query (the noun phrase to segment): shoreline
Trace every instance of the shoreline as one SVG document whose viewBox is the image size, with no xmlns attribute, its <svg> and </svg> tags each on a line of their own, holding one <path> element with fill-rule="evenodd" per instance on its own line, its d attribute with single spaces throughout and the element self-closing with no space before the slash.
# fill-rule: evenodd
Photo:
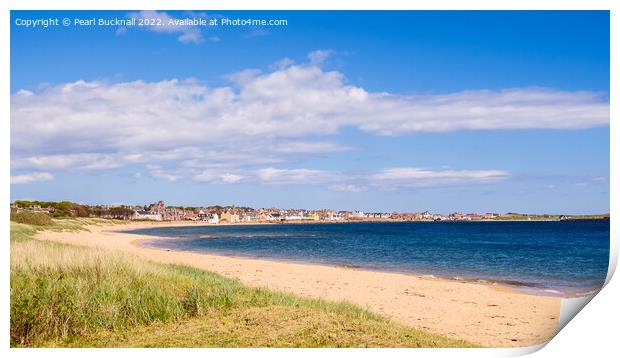
<svg viewBox="0 0 620 358">
<path fill-rule="evenodd" d="M 156 227 L 193 226 L 200 224 L 193 222 L 133 222 L 125 224 L 87 226 L 88 231 L 72 232 L 60 232 L 44 231 L 37 233 L 37 239 L 54 241 L 133 254 L 158 262 L 188 265 L 236 279 L 249 286 L 266 288 L 295 294 L 306 297 L 340 301 L 345 300 L 385 316 L 398 323 L 491 347 L 521 347 L 545 342 L 555 335 L 559 318 L 561 298 L 535 295 L 498 285 L 395 272 L 373 271 L 367 269 L 281 261 L 257 258 L 221 256 L 217 254 L 158 249 L 136 244 L 149 236 L 120 232 L 122 231 Z"/>
<path fill-rule="evenodd" d="M 144 238 L 135 240 L 132 244 L 152 249 L 168 251 L 184 252 L 227 257 L 238 259 L 259 260 L 306 265 L 353 269 L 358 270 L 374 272 L 396 273 L 416 277 L 436 278 L 442 280 L 497 287 L 519 293 L 548 297 L 569 298 L 576 298 L 589 296 L 598 292 L 602 288 L 584 288 L 584 290 L 566 290 L 560 287 L 553 287 L 543 286 L 536 283 L 509 279 L 500 279 L 489 277 L 481 277 L 470 275 L 458 275 L 427 273 L 411 270 L 383 267 L 374 267 L 370 265 L 329 262 L 320 262 L 308 260 L 283 258 L 265 256 L 243 255 L 215 251 L 166 248 L 151 245 L 145 241 L 152 241 L 181 239 L 188 239 L 184 237 L 153 236 L 146 234 L 135 233 L 131 231 L 144 229 L 140 227 L 135 229 L 119 231 L 123 233 L 142 236 Z M 363 223 L 364 221 L 334 222 L 271 222 L 249 223 L 244 222 L 211 224 L 199 222 L 173 221 L 165 222 L 161 221 L 152 227 L 173 227 L 196 226 L 212 227 L 223 226 L 272 225 L 324 224 L 346 224 Z M 394 223 L 400 221 L 366 221 L 370 223 Z M 208 239 L 213 237 L 203 234 L 200 239 Z M 159 225 L 167 222 L 171 225 Z M 494 220 L 487 220 L 479 222 L 489 222 Z M 431 223 L 433 221 L 419 221 Z"/>
<path fill-rule="evenodd" d="M 305 265 L 338 268 L 371 272 L 386 273 L 392 273 L 419 278 L 433 279 L 477 285 L 504 289 L 514 293 L 546 297 L 567 298 L 575 298 L 588 296 L 597 293 L 601 289 L 592 289 L 588 291 L 561 291 L 554 288 L 544 287 L 540 287 L 533 283 L 524 282 L 513 280 L 507 280 L 479 277 L 442 275 L 412 271 L 375 267 L 355 264 L 319 262 L 262 256 L 242 255 L 210 251 L 174 249 L 169 249 L 150 245 L 143 241 L 150 241 L 184 239 L 184 238 L 152 236 L 122 231 L 121 233 L 144 236 L 147 238 L 133 240 L 131 244 L 139 247 L 164 251 L 169 252 L 178 252 L 217 256 L 225 257 L 242 260 L 254 260 L 271 261 L 277 263 Z"/>
<path fill-rule="evenodd" d="M 559 220 L 557 219 L 487 219 L 465 220 L 407 220 L 385 219 L 369 219 L 351 220 L 329 221 L 297 220 L 275 221 L 241 221 L 232 223 L 226 222 L 221 222 L 214 224 L 203 221 L 182 220 L 177 221 L 131 220 L 127 222 L 131 223 L 152 223 L 158 225 L 168 226 L 172 227 L 177 226 L 219 226 L 252 225 L 261 225 L 314 224 L 323 224 L 330 225 L 362 223 L 491 223 L 495 222 L 499 223 L 514 222 L 569 222 L 592 221 L 609 221 L 609 217 L 604 218 L 572 219 Z"/>
</svg>

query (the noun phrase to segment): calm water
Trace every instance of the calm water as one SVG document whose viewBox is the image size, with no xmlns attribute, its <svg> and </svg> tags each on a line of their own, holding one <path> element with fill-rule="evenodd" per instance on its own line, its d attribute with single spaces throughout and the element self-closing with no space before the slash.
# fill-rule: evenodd
<svg viewBox="0 0 620 358">
<path fill-rule="evenodd" d="M 446 277 L 458 277 L 499 281 L 544 293 L 581 293 L 600 288 L 605 280 L 608 265 L 610 229 L 608 221 L 568 221 L 564 222 L 432 222 L 386 223 L 296 224 L 224 226 L 200 226 L 142 229 L 131 232 L 150 236 L 165 237 L 170 239 L 145 239 L 142 243 L 153 247 L 240 256 L 245 256 L 335 265 L 344 265 L 371 269 L 418 273 Z"/>
</svg>

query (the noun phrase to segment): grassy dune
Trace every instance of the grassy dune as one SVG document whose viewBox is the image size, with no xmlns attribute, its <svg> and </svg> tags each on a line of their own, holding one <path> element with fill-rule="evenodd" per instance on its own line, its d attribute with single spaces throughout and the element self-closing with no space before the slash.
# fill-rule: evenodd
<svg viewBox="0 0 620 358">
<path fill-rule="evenodd" d="M 157 347 L 466 347 L 470 344 L 396 324 L 380 316 L 348 303 L 338 303 L 308 299 L 258 288 L 251 288 L 216 274 L 183 266 L 158 264 L 125 254 L 39 241 L 31 238 L 38 228 L 31 225 L 11 222 L 11 311 L 10 318 L 11 346 L 34 347 L 46 346 Z M 79 229 L 86 221 L 70 222 L 56 221 L 51 228 L 56 230 Z"/>
<path fill-rule="evenodd" d="M 542 221 L 558 221 L 564 215 L 558 214 L 529 214 L 510 213 L 506 214 L 503 214 L 495 218 L 494 220 L 499 221 L 521 221 L 525 220 Z M 609 212 L 604 214 L 580 215 L 569 215 L 569 220 L 609 220 Z"/>
</svg>

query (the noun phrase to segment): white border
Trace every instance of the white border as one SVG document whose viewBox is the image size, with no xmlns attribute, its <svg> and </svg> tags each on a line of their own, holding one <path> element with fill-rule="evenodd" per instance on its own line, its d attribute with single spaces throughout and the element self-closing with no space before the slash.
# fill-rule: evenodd
<svg viewBox="0 0 620 358">
<path fill-rule="evenodd" d="M 9 50 L 10 10 L 117 10 L 150 9 L 178 10 L 191 9 L 228 10 L 394 10 L 402 9 L 421 10 L 529 10 L 611 10 L 611 74 L 610 87 L 611 113 L 610 122 L 611 130 L 610 183 L 617 183 L 620 176 L 618 162 L 619 154 L 617 113 L 620 79 L 617 72 L 620 27 L 617 1 L 605 0 L 500 0 L 458 0 L 410 1 L 406 4 L 396 0 L 349 2 L 333 0 L 301 0 L 295 1 L 269 0 L 256 1 L 248 0 L 235 0 L 212 2 L 193 0 L 162 0 L 156 1 L 142 0 L 130 2 L 121 0 L 57 0 L 53 2 L 41 0 L 0 1 L 0 79 L 6 79 L 0 89 L 0 109 L 3 113 L 0 130 L 3 164 L 1 177 L 3 210 L 8 218 L 10 195 L 9 173 L 10 153 L 9 123 L 10 85 L 10 54 Z M 616 281 L 609 283 L 617 265 L 619 228 L 617 221 L 619 186 L 610 186 L 611 235 L 611 255 L 606 287 L 566 328 L 536 355 L 541 356 L 575 355 L 595 355 L 617 351 L 617 335 L 619 312 L 617 304 L 620 300 L 620 284 Z M 178 354 L 196 356 L 242 354 L 256 356 L 282 357 L 291 355 L 314 356 L 318 354 L 358 356 L 374 356 L 378 354 L 388 354 L 392 356 L 428 355 L 437 356 L 512 356 L 531 353 L 546 345 L 521 349 L 491 349 L 477 350 L 455 349 L 418 350 L 402 349 L 379 350 L 373 349 L 340 350 L 322 349 L 317 350 L 263 349 L 248 350 L 240 349 L 218 349 L 206 351 L 198 349 L 186 349 L 148 350 L 133 349 L 115 350 L 112 354 L 133 355 L 142 353 L 159 356 Z M 2 282 L 3 288 L 1 317 L 3 322 L 1 334 L 5 339 L 4 349 L 9 351 L 9 258 L 8 221 L 0 219 L 0 224 L 5 235 L 2 253 Z M 86 352 L 81 349 L 63 349 L 49 350 L 13 349 L 6 353 L 18 355 L 42 354 L 61 357 L 82 355 Z M 87 352 L 96 356 L 110 354 L 110 350 L 96 349 Z"/>
<path fill-rule="evenodd" d="M 295 1 L 277 0 L 263 0 L 259 1 L 245 0 L 212 1 L 188 0 L 136 0 L 131 2 L 124 0 L 92 0 L 88 1 L 76 0 L 57 0 L 52 3 L 44 0 L 19 0 L 7 5 L 13 10 L 24 9 L 40 10 L 44 9 L 57 10 L 133 10 L 137 9 L 178 10 L 196 9 L 229 10 L 366 10 L 474 10 L 478 9 L 483 10 L 499 9 L 508 10 L 530 9 L 539 10 L 551 9 L 568 10 L 606 10 L 611 8 L 613 1 L 609 0 L 564 0 L 560 2 L 556 0 L 471 0 L 467 1 L 457 0 L 435 0 L 431 1 L 411 0 L 405 4 L 398 0 L 366 1 L 358 1 L 353 3 L 343 0 L 299 0 Z"/>
</svg>

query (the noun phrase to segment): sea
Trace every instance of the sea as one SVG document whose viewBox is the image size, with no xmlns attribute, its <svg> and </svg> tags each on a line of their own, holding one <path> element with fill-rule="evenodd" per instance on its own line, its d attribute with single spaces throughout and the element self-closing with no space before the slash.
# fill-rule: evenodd
<svg viewBox="0 0 620 358">
<path fill-rule="evenodd" d="M 581 221 L 558 221 L 428 222 L 376 222 L 296 224 L 159 227 L 127 231 L 145 236 L 140 244 L 156 248 L 336 266 L 371 270 L 399 272 L 487 284 L 503 285 L 535 294 L 557 296 L 578 296 L 591 293 L 601 288 L 607 275 L 610 247 L 610 221 L 595 220 Z"/>
</svg>

